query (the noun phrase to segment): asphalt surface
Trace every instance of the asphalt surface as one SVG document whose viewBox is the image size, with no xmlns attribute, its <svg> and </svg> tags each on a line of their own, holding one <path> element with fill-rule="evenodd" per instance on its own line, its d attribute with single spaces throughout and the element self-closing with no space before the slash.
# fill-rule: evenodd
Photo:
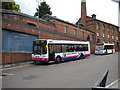
<svg viewBox="0 0 120 90">
<path fill-rule="evenodd" d="M 41 65 L 27 64 L 20 67 L 11 68 L 9 69 L 3 70 L 3 73 L 7 73 L 9 75 L 7 76 L 3 76 L 2 79 L 3 85 L 2 83 L 3 88 L 91 88 L 96 82 L 96 81 L 100 79 L 104 72 L 108 69 L 109 69 L 109 73 L 108 77 L 107 84 L 108 85 L 118 79 L 118 53 L 113 53 L 115 54 L 105 55 L 92 55 L 88 58 L 81 60 L 72 61 L 60 63 L 61 64 L 53 64 Z"/>
</svg>

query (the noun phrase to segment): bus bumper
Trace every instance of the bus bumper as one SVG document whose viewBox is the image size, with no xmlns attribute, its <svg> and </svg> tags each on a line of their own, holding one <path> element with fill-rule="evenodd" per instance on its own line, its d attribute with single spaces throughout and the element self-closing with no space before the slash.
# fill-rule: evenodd
<svg viewBox="0 0 120 90">
<path fill-rule="evenodd" d="M 32 58 L 32 61 L 39 62 L 43 62 L 48 63 L 49 62 L 48 58 Z"/>
</svg>

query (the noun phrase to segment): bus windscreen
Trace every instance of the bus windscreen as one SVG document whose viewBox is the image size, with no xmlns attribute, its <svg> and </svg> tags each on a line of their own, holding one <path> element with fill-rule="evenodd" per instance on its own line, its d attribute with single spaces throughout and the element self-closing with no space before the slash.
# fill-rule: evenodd
<svg viewBox="0 0 120 90">
<path fill-rule="evenodd" d="M 104 46 L 102 45 L 97 45 L 96 48 L 96 50 L 104 50 Z"/>
<path fill-rule="evenodd" d="M 47 49 L 46 44 L 47 46 L 47 41 L 43 40 L 39 40 L 37 41 L 33 41 L 33 54 L 47 54 Z"/>
</svg>

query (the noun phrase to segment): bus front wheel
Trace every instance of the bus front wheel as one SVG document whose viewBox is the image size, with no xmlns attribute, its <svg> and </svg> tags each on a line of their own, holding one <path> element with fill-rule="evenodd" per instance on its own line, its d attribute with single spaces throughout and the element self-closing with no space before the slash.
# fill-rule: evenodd
<svg viewBox="0 0 120 90">
<path fill-rule="evenodd" d="M 61 59 L 60 57 L 57 57 L 55 61 L 56 64 L 60 63 Z"/>
<path fill-rule="evenodd" d="M 42 62 L 37 61 L 33 61 L 33 64 L 38 65 L 42 63 Z"/>
</svg>

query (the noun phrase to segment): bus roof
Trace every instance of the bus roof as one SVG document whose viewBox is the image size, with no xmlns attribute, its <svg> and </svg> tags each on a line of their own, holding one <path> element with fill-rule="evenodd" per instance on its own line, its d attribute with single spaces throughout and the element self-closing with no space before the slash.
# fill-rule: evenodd
<svg viewBox="0 0 120 90">
<path fill-rule="evenodd" d="M 89 44 L 89 41 L 76 41 L 64 40 L 58 40 L 46 39 L 35 39 L 38 40 L 46 40 L 47 42 L 53 44 L 51 43 L 62 44 Z"/>
</svg>

